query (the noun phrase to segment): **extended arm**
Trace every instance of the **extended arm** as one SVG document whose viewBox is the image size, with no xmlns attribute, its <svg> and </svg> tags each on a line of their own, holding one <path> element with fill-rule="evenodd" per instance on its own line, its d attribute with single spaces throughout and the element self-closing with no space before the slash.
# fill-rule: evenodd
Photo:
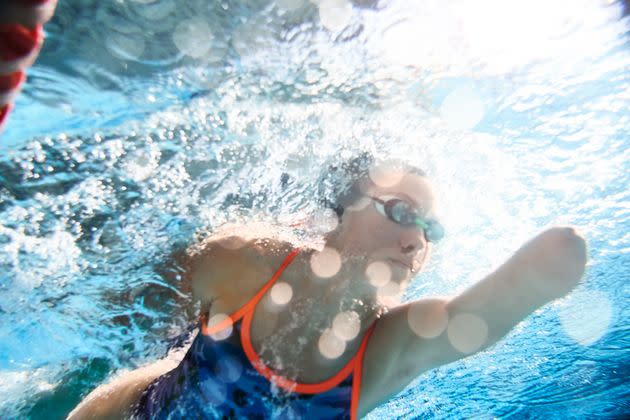
<svg viewBox="0 0 630 420">
<path fill-rule="evenodd" d="M 553 228 L 542 233 L 525 244 L 506 262 L 494 272 L 459 295 L 451 299 L 429 299 L 421 300 L 399 307 L 380 320 L 369 345 L 364 366 L 364 388 L 361 395 L 360 407 L 367 411 L 401 390 L 422 372 L 459 359 L 491 346 L 528 315 L 541 306 L 568 293 L 577 284 L 583 273 L 586 261 L 586 248 L 584 240 L 570 228 Z"/>
</svg>

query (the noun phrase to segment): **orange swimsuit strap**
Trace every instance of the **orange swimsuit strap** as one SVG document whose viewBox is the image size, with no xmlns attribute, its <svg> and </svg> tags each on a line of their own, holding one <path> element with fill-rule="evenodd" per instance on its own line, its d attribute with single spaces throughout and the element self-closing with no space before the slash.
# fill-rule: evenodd
<svg viewBox="0 0 630 420">
<path fill-rule="evenodd" d="M 351 416 L 355 420 L 360 392 L 360 387 L 362 372 L 362 364 L 368 341 L 374 329 L 375 324 L 369 328 L 364 337 L 357 353 L 338 373 L 324 381 L 313 384 L 303 384 L 283 377 L 275 373 L 268 367 L 264 363 L 253 347 L 251 342 L 250 329 L 255 307 L 264 295 L 273 285 L 300 252 L 299 248 L 292 251 L 285 259 L 282 264 L 267 283 L 263 286 L 249 302 L 222 321 L 208 327 L 208 313 L 202 313 L 200 319 L 200 330 L 203 335 L 212 335 L 230 327 L 242 318 L 243 324 L 241 330 L 241 344 L 246 355 L 255 369 L 264 377 L 279 387 L 287 391 L 308 394 L 317 394 L 325 392 L 337 386 L 351 374 L 354 373 L 352 391 Z"/>
</svg>

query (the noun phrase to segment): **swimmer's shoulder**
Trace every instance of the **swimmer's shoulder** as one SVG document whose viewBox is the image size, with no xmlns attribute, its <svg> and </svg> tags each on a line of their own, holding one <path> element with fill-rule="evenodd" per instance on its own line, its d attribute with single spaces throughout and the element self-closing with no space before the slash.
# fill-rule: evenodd
<svg viewBox="0 0 630 420">
<path fill-rule="evenodd" d="M 185 349 L 181 349 L 168 357 L 152 364 L 118 375 L 106 384 L 100 386 L 94 390 L 68 415 L 68 420 L 97 419 L 113 419 L 130 418 L 133 408 L 143 393 L 151 383 L 159 377 L 176 368 L 185 354 Z"/>
<path fill-rule="evenodd" d="M 232 265 L 260 267 L 265 266 L 277 267 L 288 254 L 294 249 L 308 246 L 301 238 L 290 230 L 267 223 L 255 222 L 244 225 L 227 225 L 218 230 L 210 237 L 190 247 L 186 252 L 185 263 L 189 268 L 203 261 Z"/>
<path fill-rule="evenodd" d="M 303 248 L 303 244 L 297 236 L 271 225 L 256 223 L 249 223 L 245 225 L 231 225 L 218 230 L 209 238 L 190 247 L 178 264 L 181 268 L 183 281 L 192 291 L 195 298 L 204 302 L 215 301 L 215 308 L 219 308 L 215 298 L 220 297 L 228 310 L 239 307 L 257 292 L 264 283 L 270 279 L 289 254 L 297 248 Z"/>
</svg>

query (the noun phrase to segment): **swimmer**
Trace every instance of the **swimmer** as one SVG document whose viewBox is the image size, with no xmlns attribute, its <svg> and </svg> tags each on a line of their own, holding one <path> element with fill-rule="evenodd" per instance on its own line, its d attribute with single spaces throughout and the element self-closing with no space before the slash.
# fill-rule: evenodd
<svg viewBox="0 0 630 420">
<path fill-rule="evenodd" d="M 43 43 L 43 34 L 42 25 L 50 19 L 54 12 L 58 0 L 1 0 L 0 5 L 0 130 L 6 121 L 14 100 L 26 78 L 25 70 L 32 65 L 38 55 Z"/>
<path fill-rule="evenodd" d="M 179 259 L 181 275 L 200 304 L 199 328 L 181 359 L 167 359 L 121 376 L 93 391 L 68 417 L 72 419 L 107 418 L 359 418 L 397 394 L 422 373 L 489 348 L 536 309 L 571 292 L 583 275 L 586 261 L 586 242 L 570 227 L 556 227 L 544 231 L 524 244 L 499 268 L 458 295 L 422 299 L 400 304 L 400 296 L 427 262 L 434 246 L 438 246 L 445 232 L 436 217 L 434 189 L 422 170 L 396 162 L 376 162 L 365 154 L 331 170 L 343 181 L 322 183 L 325 204 L 337 212 L 339 223 L 318 246 L 283 237 L 278 230 L 265 233 L 242 226 L 210 238 Z"/>
</svg>

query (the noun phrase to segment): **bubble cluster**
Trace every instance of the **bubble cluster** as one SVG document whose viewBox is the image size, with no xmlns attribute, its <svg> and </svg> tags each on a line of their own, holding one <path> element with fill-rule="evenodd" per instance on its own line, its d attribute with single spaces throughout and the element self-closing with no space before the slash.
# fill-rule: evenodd
<svg viewBox="0 0 630 420">
<path fill-rule="evenodd" d="M 453 347 L 460 352 L 468 354 L 477 351 L 486 341 L 488 334 L 488 325 L 483 319 L 475 315 L 467 313 L 463 313 L 453 316 L 448 322 L 447 334 L 450 342 Z"/>
<path fill-rule="evenodd" d="M 329 278 L 338 273 L 341 267 L 341 256 L 334 248 L 326 247 L 321 252 L 317 252 L 312 255 L 310 261 L 310 265 L 312 270 L 315 275 L 321 278 Z"/>
<path fill-rule="evenodd" d="M 291 299 L 293 295 L 293 291 L 291 286 L 287 283 L 283 282 L 275 283 L 270 292 L 271 299 L 275 304 L 280 305 L 284 305 L 288 303 Z"/>
</svg>

